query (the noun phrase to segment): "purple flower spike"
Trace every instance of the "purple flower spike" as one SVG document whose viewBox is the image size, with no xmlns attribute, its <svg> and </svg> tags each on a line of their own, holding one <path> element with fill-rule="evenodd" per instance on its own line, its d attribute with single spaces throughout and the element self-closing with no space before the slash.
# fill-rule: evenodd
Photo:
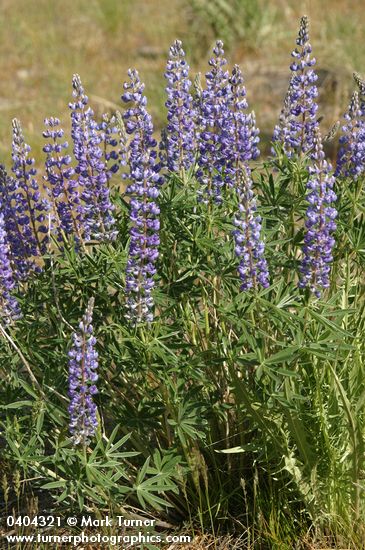
<svg viewBox="0 0 365 550">
<path fill-rule="evenodd" d="M 12 177 L 8 176 L 4 166 L 0 164 L 0 209 L 4 217 L 4 228 L 6 232 L 9 249 L 8 253 L 15 276 L 17 280 L 24 280 L 28 275 L 32 271 L 36 268 L 32 253 L 33 248 L 29 246 L 29 242 L 25 241 L 22 228 L 21 219 L 18 223 L 18 216 L 23 216 L 20 202 L 18 196 L 20 194 L 18 181 Z"/>
<path fill-rule="evenodd" d="M 98 367 L 98 355 L 94 348 L 96 343 L 96 339 L 93 335 L 92 319 L 94 300 L 90 298 L 87 309 L 79 326 L 79 332 L 73 334 L 73 345 L 68 354 L 69 358 L 69 391 L 70 403 L 69 407 L 70 421 L 70 431 L 72 435 L 72 440 L 75 445 L 86 445 L 90 442 L 90 438 L 94 436 L 98 425 L 97 416 L 97 408 L 93 400 L 93 396 L 97 393 L 96 383 L 98 378 L 96 371 Z"/>
<path fill-rule="evenodd" d="M 77 184 L 81 190 L 81 203 L 78 208 L 78 216 L 83 225 L 84 237 L 85 241 L 94 240 L 110 240 L 116 238 L 116 231 L 112 229 L 115 222 L 112 212 L 114 208 L 110 200 L 110 195 L 108 185 L 108 172 L 103 159 L 103 151 L 101 145 L 103 137 L 100 133 L 92 110 L 88 105 L 88 98 L 85 94 L 79 75 L 75 74 L 73 78 L 73 95 L 75 101 L 69 104 L 71 111 L 72 129 L 71 133 L 74 145 L 74 154 L 77 164 L 75 171 L 77 175 Z"/>
<path fill-rule="evenodd" d="M 229 73 L 224 69 L 227 63 L 224 54 L 222 41 L 217 41 L 213 51 L 214 55 L 209 62 L 211 69 L 206 75 L 206 88 L 202 92 L 200 100 L 200 112 L 198 116 L 199 128 L 199 151 L 197 176 L 202 186 L 200 193 L 203 201 L 208 203 L 213 196 L 217 203 L 222 203 L 222 188 L 225 182 L 224 174 L 225 160 L 223 152 L 224 144 L 224 130 L 227 119 L 230 98 Z"/>
<path fill-rule="evenodd" d="M 192 166 L 194 161 L 195 141 L 195 115 L 193 107 L 193 100 L 190 90 L 192 84 L 189 78 L 189 66 L 186 61 L 184 52 L 181 41 L 176 40 L 170 48 L 165 77 L 168 83 L 166 90 L 168 98 L 165 104 L 168 110 L 167 118 L 168 120 L 165 145 L 168 169 L 181 175 Z"/>
<path fill-rule="evenodd" d="M 9 193 L 14 205 L 15 218 L 14 223 L 14 230 L 19 232 L 23 241 L 22 252 L 12 248 L 11 253 L 17 258 L 22 258 L 19 262 L 14 260 L 20 276 L 25 277 L 30 269 L 39 270 L 39 266 L 36 267 L 33 261 L 33 257 L 43 255 L 46 250 L 48 229 L 46 219 L 51 206 L 46 199 L 42 198 L 36 178 L 36 170 L 34 166 L 35 160 L 29 156 L 30 148 L 25 142 L 19 121 L 15 118 L 12 122 L 13 129 L 12 158 L 13 162 L 12 169 L 14 176 Z M 10 245 L 14 240 L 10 238 Z"/>
<path fill-rule="evenodd" d="M 130 196 L 130 242 L 128 259 L 126 271 L 126 288 L 128 313 L 127 317 L 132 324 L 153 321 L 153 301 L 152 292 L 156 270 L 155 266 L 159 253 L 159 218 L 160 210 L 156 202 L 159 195 L 159 187 L 162 181 L 159 172 L 160 167 L 156 160 L 156 141 L 153 137 L 153 126 L 151 117 L 146 108 L 147 100 L 143 93 L 145 87 L 141 82 L 137 71 L 130 69 L 128 75 L 130 80 L 124 84 L 124 93 L 121 100 L 132 105 L 124 112 L 124 119 L 126 131 L 131 138 L 129 146 L 129 176 L 130 182 L 125 192 Z"/>
<path fill-rule="evenodd" d="M 257 146 L 259 139 L 259 131 L 256 127 L 256 122 L 254 112 L 248 113 L 246 112 L 248 105 L 246 99 L 246 92 L 242 73 L 238 65 L 234 65 L 229 82 L 231 90 L 231 98 L 226 123 L 224 128 L 223 147 L 225 157 L 227 162 L 226 171 L 227 182 L 231 186 L 239 186 L 241 178 L 241 171 L 240 164 L 255 159 L 259 156 L 259 150 Z"/>
<path fill-rule="evenodd" d="M 318 125 L 316 117 L 318 107 L 316 100 L 318 93 L 317 87 L 315 84 L 318 78 L 313 68 L 316 62 L 315 58 L 311 56 L 312 48 L 309 42 L 308 25 L 308 17 L 302 16 L 300 23 L 300 28 L 298 37 L 296 41 L 297 47 L 292 53 L 294 60 L 290 67 L 293 73 L 286 98 L 284 108 L 280 116 L 279 123 L 274 132 L 273 141 L 279 141 L 282 145 L 286 154 L 290 157 L 295 153 L 299 154 L 308 152 L 313 147 L 315 130 Z"/>
<path fill-rule="evenodd" d="M 238 179 L 240 185 L 236 188 L 239 200 L 239 211 L 234 220 L 234 224 L 237 229 L 233 231 L 235 242 L 235 252 L 240 261 L 238 269 L 239 275 L 242 282 L 241 290 L 245 291 L 251 289 L 255 289 L 260 285 L 266 289 L 269 285 L 269 274 L 266 260 L 264 256 L 264 242 L 260 239 L 261 229 L 261 217 L 256 214 L 256 200 L 252 188 L 252 181 L 249 168 L 241 164 L 237 173 Z"/>
<path fill-rule="evenodd" d="M 304 257 L 300 266 L 300 278 L 299 287 L 303 288 L 308 287 L 318 298 L 321 294 L 321 288 L 329 288 L 329 281 L 330 265 L 333 259 L 332 252 L 335 242 L 332 234 L 336 228 L 335 220 L 337 212 L 333 205 L 337 198 L 333 190 L 334 176 L 330 174 L 332 167 L 325 159 L 320 132 L 317 128 L 314 138 L 314 147 L 311 157 L 313 164 L 309 169 L 309 179 L 307 185 L 308 194 L 306 198 L 309 204 L 306 214 L 304 244 L 303 249 Z"/>
<path fill-rule="evenodd" d="M 360 107 L 359 94 L 356 90 L 352 95 L 350 104 L 347 112 L 344 116 L 346 123 L 342 128 L 343 134 L 340 138 L 340 148 L 338 154 L 335 176 L 351 177 L 357 179 L 365 170 L 365 122 L 362 111 Z"/>
<path fill-rule="evenodd" d="M 21 313 L 19 305 L 15 297 L 14 298 L 11 294 L 14 289 L 15 284 L 10 262 L 10 252 L 5 229 L 4 215 L 1 212 L 0 217 L 0 319 L 7 324 L 9 324 L 21 317 Z"/>
<path fill-rule="evenodd" d="M 66 141 L 60 142 L 64 135 L 63 129 L 59 127 L 60 123 L 59 119 L 52 117 L 44 121 L 47 128 L 43 133 L 43 137 L 50 141 L 42 148 L 47 155 L 45 164 L 46 170 L 45 180 L 49 183 L 49 192 L 56 211 L 58 222 L 57 226 L 59 240 L 62 240 L 62 232 L 66 235 L 74 235 L 77 242 L 81 241 L 82 229 L 80 223 L 80 215 L 77 214 L 80 204 L 80 196 L 76 180 L 73 179 L 74 171 L 71 165 L 71 156 L 66 153 L 68 146 Z"/>
</svg>

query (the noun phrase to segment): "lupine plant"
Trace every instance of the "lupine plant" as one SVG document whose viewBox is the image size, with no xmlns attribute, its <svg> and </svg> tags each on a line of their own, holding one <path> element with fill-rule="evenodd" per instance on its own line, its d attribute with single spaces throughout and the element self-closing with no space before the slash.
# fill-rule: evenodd
<svg viewBox="0 0 365 550">
<path fill-rule="evenodd" d="M 166 124 L 159 144 L 138 70 L 130 69 L 123 91 L 121 109 L 97 119 L 77 74 L 73 79 L 70 152 L 63 123 L 54 117 L 46 119 L 44 169 L 35 167 L 18 122 L 14 120 L 11 170 L 0 165 L 0 441 L 5 505 L 26 510 L 29 495 L 35 495 L 40 511 L 67 517 L 72 513 L 146 515 L 159 521 L 159 531 L 187 526 L 199 537 L 227 532 L 241 547 L 285 549 L 319 547 L 363 548 L 365 504 L 365 368 L 363 335 L 365 328 L 365 207 L 363 155 L 364 80 L 356 74 L 357 86 L 345 118 L 336 170 L 326 158 L 317 117 L 317 89 L 306 16 L 301 19 L 289 88 L 274 136 L 272 156 L 258 159 L 258 131 L 253 113 L 249 111 L 241 68 L 228 66 L 221 40 L 216 42 L 205 80 L 192 77 L 181 41 L 174 41 L 167 58 Z"/>
</svg>

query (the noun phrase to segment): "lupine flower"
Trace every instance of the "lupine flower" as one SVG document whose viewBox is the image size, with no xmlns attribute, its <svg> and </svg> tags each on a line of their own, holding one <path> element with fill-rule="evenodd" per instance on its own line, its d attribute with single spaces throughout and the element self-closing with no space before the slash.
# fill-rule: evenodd
<svg viewBox="0 0 365 550">
<path fill-rule="evenodd" d="M 34 260 L 31 256 L 31 251 L 28 244 L 24 239 L 22 231 L 21 224 L 18 225 L 18 216 L 19 210 L 17 210 L 15 196 L 18 192 L 18 185 L 16 180 L 8 175 L 3 165 L 0 165 L 0 210 L 4 216 L 4 226 L 7 236 L 7 241 L 9 245 L 9 249 L 8 254 L 16 279 L 25 279 L 29 272 L 35 268 Z"/>
<path fill-rule="evenodd" d="M 235 252 L 240 261 L 238 269 L 239 275 L 242 282 L 241 290 L 245 291 L 252 288 L 255 289 L 260 285 L 265 288 L 269 286 L 269 274 L 266 260 L 264 256 L 264 244 L 260 237 L 261 229 L 261 217 L 256 214 L 256 200 L 252 188 L 252 181 L 249 168 L 243 164 L 238 167 L 239 172 L 237 173 L 239 184 L 236 188 L 239 202 L 239 210 L 234 220 L 234 224 L 236 228 L 233 232 L 235 243 Z"/>
<path fill-rule="evenodd" d="M 154 286 L 153 278 L 156 272 L 155 264 L 158 257 L 159 235 L 159 218 L 160 210 L 156 202 L 159 195 L 159 186 L 162 181 L 159 175 L 159 165 L 156 160 L 156 141 L 153 137 L 153 126 L 151 117 L 146 108 L 147 100 L 143 93 L 145 85 L 141 83 L 137 70 L 129 69 L 128 74 L 130 80 L 124 84 L 124 93 L 121 100 L 132 105 L 124 113 L 126 131 L 131 137 L 129 148 L 129 174 L 130 182 L 125 192 L 130 196 L 130 243 L 126 274 L 126 288 L 128 313 L 127 317 L 131 323 L 149 322 L 153 321 L 153 303 L 152 290 Z"/>
<path fill-rule="evenodd" d="M 9 324 L 19 318 L 21 314 L 19 305 L 16 299 L 12 294 L 15 287 L 15 283 L 13 273 L 10 262 L 10 250 L 5 229 L 4 216 L 2 212 L 0 215 L 0 319 L 7 324 Z"/>
<path fill-rule="evenodd" d="M 204 202 L 209 202 L 212 196 L 218 204 L 223 201 L 221 191 L 224 184 L 224 178 L 223 174 L 225 163 L 224 155 L 222 153 L 222 141 L 224 125 L 227 119 L 227 111 L 229 106 L 230 88 L 228 81 L 229 74 L 224 68 L 227 62 L 224 57 L 223 42 L 217 41 L 213 51 L 214 55 L 209 62 L 211 69 L 206 75 L 206 87 L 201 94 L 201 109 L 198 115 L 199 135 L 198 178 L 203 188 L 200 193 Z"/>
<path fill-rule="evenodd" d="M 348 111 L 344 116 L 346 123 L 342 128 L 343 134 L 340 138 L 340 148 L 338 154 L 335 176 L 350 176 L 356 179 L 365 171 L 365 120 L 362 116 L 359 99 L 359 95 L 356 90 L 352 95 Z"/>
<path fill-rule="evenodd" d="M 115 238 L 117 232 L 112 229 L 115 222 L 112 212 L 114 208 L 110 200 L 110 193 L 107 185 L 108 179 L 107 171 L 103 159 L 103 152 L 101 147 L 102 137 L 98 131 L 98 125 L 93 117 L 94 113 L 88 105 L 88 98 L 85 94 L 79 75 L 73 75 L 73 95 L 75 101 L 69 104 L 71 111 L 72 129 L 71 133 L 74 145 L 74 154 L 77 164 L 75 171 L 78 178 L 77 182 L 81 190 L 81 203 L 78 209 L 78 214 L 83 225 L 84 237 L 86 241 L 93 239 L 98 240 L 111 239 Z"/>
<path fill-rule="evenodd" d="M 189 79 L 189 66 L 186 61 L 184 52 L 181 41 L 176 40 L 170 48 L 165 77 L 168 83 L 166 90 L 168 98 L 165 104 L 168 110 L 167 119 L 168 119 L 165 148 L 166 148 L 167 166 L 170 171 L 179 173 L 181 175 L 190 168 L 194 161 L 195 141 L 195 124 L 194 120 L 195 116 L 193 106 L 193 99 L 190 92 L 191 82 Z"/>
<path fill-rule="evenodd" d="M 47 155 L 45 164 L 46 170 L 45 178 L 49 185 L 49 191 L 56 210 L 58 221 L 58 236 L 61 241 L 62 231 L 66 235 L 74 235 L 76 241 L 80 241 L 82 230 L 80 223 L 80 215 L 78 211 L 80 204 L 80 196 L 78 188 L 77 181 L 73 178 L 74 170 L 71 165 L 71 156 L 66 153 L 68 146 L 67 141 L 60 142 L 64 135 L 63 129 L 59 127 L 60 123 L 58 118 L 52 117 L 44 121 L 47 128 L 43 133 L 43 137 L 50 140 L 42 149 Z"/>
<path fill-rule="evenodd" d="M 90 439 L 95 433 L 98 425 L 97 416 L 97 408 L 93 400 L 93 396 L 97 393 L 97 388 L 95 384 L 98 378 L 96 371 L 98 367 L 98 355 L 95 349 L 96 339 L 93 335 L 92 319 L 94 300 L 90 299 L 85 313 L 79 325 L 79 332 L 73 334 L 73 345 L 68 354 L 69 358 L 69 391 L 70 403 L 69 407 L 70 421 L 70 430 L 73 442 L 76 445 L 80 444 L 85 445 L 89 443 Z"/>
<path fill-rule="evenodd" d="M 307 185 L 308 194 L 306 198 L 309 205 L 306 212 L 305 231 L 303 251 L 304 257 L 300 266 L 300 279 L 299 286 L 303 288 L 308 287 L 318 298 L 321 294 L 321 289 L 329 286 L 330 265 L 333 259 L 332 252 L 335 241 L 332 235 L 336 228 L 335 220 L 337 212 L 333 205 L 337 198 L 333 190 L 334 177 L 331 173 L 332 167 L 325 159 L 320 132 L 317 128 L 314 138 L 314 147 L 311 157 L 313 164 L 309 168 L 309 179 Z"/>
<path fill-rule="evenodd" d="M 248 106 L 246 99 L 246 91 L 243 82 L 243 75 L 238 65 L 234 65 L 229 82 L 231 90 L 231 97 L 226 121 L 224 126 L 222 142 L 224 155 L 226 159 L 226 180 L 228 184 L 236 186 L 241 178 L 240 174 L 241 170 L 240 163 L 246 163 L 252 159 L 256 159 L 259 155 L 259 150 L 257 146 L 259 139 L 259 131 L 256 127 L 256 122 L 254 113 L 245 113 Z"/>
<path fill-rule="evenodd" d="M 31 268 L 37 270 L 41 269 L 33 263 L 33 257 L 43 255 L 46 250 L 48 229 L 45 223 L 46 217 L 50 207 L 46 199 L 42 198 L 36 178 L 36 170 L 34 166 L 34 159 L 29 156 L 30 148 L 25 142 L 19 121 L 14 119 L 12 123 L 13 127 L 12 158 L 13 162 L 12 169 L 14 176 L 9 192 L 11 200 L 14 206 L 14 233 L 19 232 L 23 241 L 22 247 L 18 249 L 12 237 L 10 237 L 11 252 L 20 277 L 25 277 Z"/>
<path fill-rule="evenodd" d="M 316 83 L 318 77 L 312 68 L 316 62 L 315 58 L 311 56 L 312 48 L 309 42 L 308 25 L 308 17 L 302 16 L 300 23 L 300 28 L 298 37 L 296 41 L 297 47 L 292 53 L 294 60 L 290 67 L 293 73 L 290 82 L 288 93 L 286 100 L 287 104 L 282 112 L 282 119 L 279 124 L 274 133 L 274 141 L 279 139 L 281 142 L 287 155 L 291 156 L 295 153 L 307 152 L 313 147 L 314 139 L 314 135 L 317 125 L 316 113 L 318 108 L 316 101 L 318 94 Z"/>
</svg>

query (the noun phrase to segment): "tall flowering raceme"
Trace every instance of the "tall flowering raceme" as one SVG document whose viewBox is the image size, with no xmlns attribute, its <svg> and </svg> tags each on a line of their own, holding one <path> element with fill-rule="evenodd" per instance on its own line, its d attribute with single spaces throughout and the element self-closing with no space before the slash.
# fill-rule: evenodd
<svg viewBox="0 0 365 550">
<path fill-rule="evenodd" d="M 78 214 L 83 226 L 83 236 L 85 240 L 106 240 L 115 238 L 116 232 L 113 228 L 115 221 L 113 215 L 114 208 L 110 200 L 110 195 L 108 185 L 108 172 L 103 159 L 103 152 L 101 145 L 103 138 L 93 117 L 94 113 L 88 105 L 88 98 L 85 94 L 79 75 L 73 75 L 73 96 L 76 100 L 70 103 L 72 127 L 71 133 L 74 145 L 74 154 L 77 164 L 75 170 L 77 177 L 77 183 L 80 188 L 81 196 L 81 202 L 78 208 Z"/>
<path fill-rule="evenodd" d="M 24 279 L 35 266 L 31 251 L 23 236 L 21 223 L 18 224 L 18 215 L 21 215 L 21 211 L 15 197 L 18 193 L 18 184 L 16 180 L 8 175 L 4 166 L 0 164 L 0 210 L 4 217 L 4 226 L 7 236 L 7 241 L 9 245 L 9 249 L 8 254 L 17 279 Z"/>
<path fill-rule="evenodd" d="M 59 119 L 52 117 L 44 121 L 47 129 L 43 132 L 43 137 L 49 140 L 42 149 L 47 155 L 45 164 L 46 170 L 45 180 L 49 183 L 49 192 L 57 214 L 57 226 L 58 238 L 62 240 L 62 232 L 66 236 L 73 235 L 78 243 L 81 239 L 81 235 L 80 216 L 77 212 L 80 205 L 80 196 L 76 180 L 73 177 L 75 172 L 71 165 L 71 156 L 66 153 L 68 146 L 67 141 L 62 141 L 64 132 L 60 125 Z"/>
<path fill-rule="evenodd" d="M 224 68 L 227 62 L 224 56 L 223 42 L 217 41 L 213 51 L 214 55 L 209 62 L 211 69 L 206 75 L 206 88 L 202 91 L 200 104 L 201 108 L 198 114 L 199 148 L 197 176 L 202 186 L 200 194 L 204 202 L 209 202 L 213 196 L 217 203 L 222 203 L 222 188 L 225 183 L 224 179 L 225 157 L 222 152 L 223 146 L 223 134 L 230 98 L 229 74 Z"/>
<path fill-rule="evenodd" d="M 229 185 L 237 187 L 241 178 L 241 163 L 248 163 L 250 160 L 255 159 L 259 156 L 259 150 L 257 146 L 259 139 L 259 131 L 256 127 L 255 116 L 253 112 L 246 113 L 248 105 L 246 99 L 246 92 L 242 73 L 238 65 L 235 65 L 229 80 L 231 91 L 231 99 L 226 113 L 227 117 L 223 130 L 223 152 L 226 159 L 226 165 L 225 169 L 226 179 Z"/>
<path fill-rule="evenodd" d="M 308 25 L 308 17 L 302 16 L 300 23 L 300 28 L 298 37 L 296 41 L 297 47 L 292 53 L 294 60 L 290 67 L 293 74 L 291 78 L 288 92 L 286 98 L 286 104 L 279 123 L 274 132 L 274 141 L 279 140 L 283 146 L 285 152 L 289 157 L 296 153 L 306 153 L 313 147 L 315 131 L 318 125 L 316 115 L 318 108 L 316 100 L 318 93 L 316 82 L 318 78 L 313 68 L 316 62 L 315 58 L 311 56 L 312 48 L 309 42 Z"/>
<path fill-rule="evenodd" d="M 15 216 L 13 234 L 20 233 L 22 241 L 22 246 L 18 248 L 18 244 L 10 237 L 11 252 L 19 277 L 26 277 L 31 269 L 40 270 L 39 266 L 34 263 L 34 257 L 43 255 L 46 250 L 48 229 L 46 223 L 47 214 L 50 207 L 47 199 L 41 196 L 36 177 L 36 170 L 34 166 L 34 159 L 29 156 L 30 148 L 25 142 L 19 121 L 15 118 L 12 123 L 13 127 L 12 158 L 13 162 L 12 171 L 14 175 L 9 192 Z"/>
<path fill-rule="evenodd" d="M 176 40 L 170 48 L 165 77 L 168 83 L 166 90 L 168 98 L 165 104 L 168 110 L 165 146 L 168 169 L 181 175 L 193 165 L 195 154 L 195 114 L 193 106 L 193 98 L 190 92 L 192 83 L 189 79 L 189 66 L 186 61 L 184 52 L 181 41 Z"/>
<path fill-rule="evenodd" d="M 73 345 L 69 353 L 69 391 L 70 403 L 69 407 L 70 421 L 70 431 L 75 445 L 81 444 L 86 445 L 95 434 L 98 425 L 97 416 L 97 407 L 93 400 L 93 396 L 97 393 L 97 388 L 95 384 L 98 378 L 97 372 L 98 364 L 98 355 L 95 349 L 96 339 L 93 335 L 92 319 L 94 300 L 90 299 L 85 313 L 82 320 L 79 325 L 79 332 L 73 334 Z"/>
<path fill-rule="evenodd" d="M 130 243 L 126 274 L 126 288 L 128 313 L 127 317 L 132 324 L 144 322 L 151 322 L 153 318 L 153 303 L 152 290 L 154 286 L 155 265 L 159 254 L 159 218 L 160 210 L 156 202 L 159 195 L 159 186 L 162 181 L 159 171 L 160 167 L 157 162 L 156 141 L 153 137 L 153 126 L 151 117 L 146 108 L 147 100 L 143 93 L 145 86 L 141 82 L 137 71 L 130 69 L 128 73 L 129 81 L 124 84 L 124 93 L 121 100 L 131 105 L 124 113 L 124 121 L 127 134 L 131 137 L 129 147 L 129 177 L 130 181 L 125 192 L 130 196 Z"/>
<path fill-rule="evenodd" d="M 236 190 L 238 201 L 238 212 L 233 220 L 236 228 L 233 232 L 235 243 L 235 252 L 240 261 L 238 272 L 242 282 L 241 290 L 257 289 L 259 285 L 265 287 L 269 286 L 269 276 L 267 264 L 264 254 L 264 244 L 260 237 L 261 231 L 261 218 L 256 213 L 256 201 L 252 188 L 252 181 L 248 162 L 259 157 L 259 150 L 257 146 L 259 140 L 254 113 L 247 113 L 246 92 L 242 73 L 238 65 L 235 65 L 229 78 L 230 92 L 229 107 L 226 112 L 226 119 L 223 131 L 223 153 L 226 159 L 225 175 L 227 183 Z"/>
<path fill-rule="evenodd" d="M 342 128 L 343 134 L 340 138 L 340 148 L 338 153 L 335 177 L 339 176 L 352 177 L 356 180 L 365 170 L 365 121 L 360 106 L 359 95 L 357 91 L 353 93 L 347 113 L 344 116 L 346 123 Z"/>
<path fill-rule="evenodd" d="M 243 164 L 240 164 L 236 174 L 238 186 L 236 188 L 239 201 L 239 210 L 234 220 L 234 224 L 236 228 L 233 232 L 235 243 L 235 251 L 236 255 L 240 260 L 238 271 L 242 283 L 241 290 L 245 291 L 251 289 L 256 289 L 259 285 L 265 288 L 269 287 L 269 275 L 267 263 L 264 254 L 264 244 L 260 237 L 261 231 L 261 217 L 256 214 L 256 200 L 252 188 L 252 181 L 249 168 Z"/>
<path fill-rule="evenodd" d="M 21 313 L 19 305 L 16 299 L 12 294 L 15 287 L 15 283 L 13 273 L 10 262 L 9 246 L 5 229 L 4 215 L 1 212 L 0 217 L 0 319 L 8 325 L 20 317 Z"/>
<path fill-rule="evenodd" d="M 329 284 L 330 265 L 333 259 L 332 252 L 335 242 L 332 234 L 336 228 L 335 219 L 338 211 L 332 206 L 337 198 L 333 190 L 334 177 L 331 173 L 332 167 L 325 159 L 320 132 L 318 128 L 314 137 L 314 147 L 311 156 L 312 164 L 309 168 L 309 179 L 307 185 L 308 194 L 306 198 L 309 205 L 306 212 L 305 231 L 303 251 L 304 257 L 300 266 L 300 279 L 299 286 L 303 288 L 308 287 L 318 298 L 321 294 L 321 289 L 328 288 Z"/>
</svg>

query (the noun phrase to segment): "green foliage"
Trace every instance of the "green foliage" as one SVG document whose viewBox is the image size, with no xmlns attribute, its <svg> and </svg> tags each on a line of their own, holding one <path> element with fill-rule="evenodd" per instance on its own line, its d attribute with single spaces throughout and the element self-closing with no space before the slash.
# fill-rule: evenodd
<svg viewBox="0 0 365 550">
<path fill-rule="evenodd" d="M 224 208 L 212 207 L 210 211 L 196 200 L 197 182 L 189 175 L 184 182 L 172 175 L 161 193 L 161 247 L 155 321 L 148 327 L 129 328 L 124 318 L 124 274 L 128 249 L 127 216 L 128 204 L 117 198 L 119 237 L 116 243 L 92 247 L 79 255 L 68 245 L 46 258 L 44 271 L 18 296 L 25 316 L 0 339 L 0 415 L 2 462 L 8 480 L 16 469 L 27 487 L 60 514 L 64 510 L 94 509 L 120 511 L 126 506 L 146 509 L 173 523 L 188 521 L 214 533 L 239 524 L 247 529 L 247 544 L 253 547 L 292 548 L 303 533 L 332 533 L 335 540 L 359 546 L 364 509 L 364 418 L 365 396 L 364 334 L 365 310 L 363 271 L 365 262 L 363 182 L 342 181 L 338 184 L 339 214 L 336 249 L 330 288 L 319 301 L 297 288 L 296 272 L 303 233 L 304 196 L 307 173 L 304 159 L 299 163 L 278 158 L 274 172 L 268 164 L 254 171 L 272 284 L 268 289 L 243 293 L 239 289 L 232 235 L 236 198 L 228 192 Z M 68 435 L 67 358 L 71 333 L 91 296 L 95 297 L 94 326 L 100 360 L 97 402 L 101 426 L 96 438 L 85 451 L 73 448 Z"/>
</svg>

